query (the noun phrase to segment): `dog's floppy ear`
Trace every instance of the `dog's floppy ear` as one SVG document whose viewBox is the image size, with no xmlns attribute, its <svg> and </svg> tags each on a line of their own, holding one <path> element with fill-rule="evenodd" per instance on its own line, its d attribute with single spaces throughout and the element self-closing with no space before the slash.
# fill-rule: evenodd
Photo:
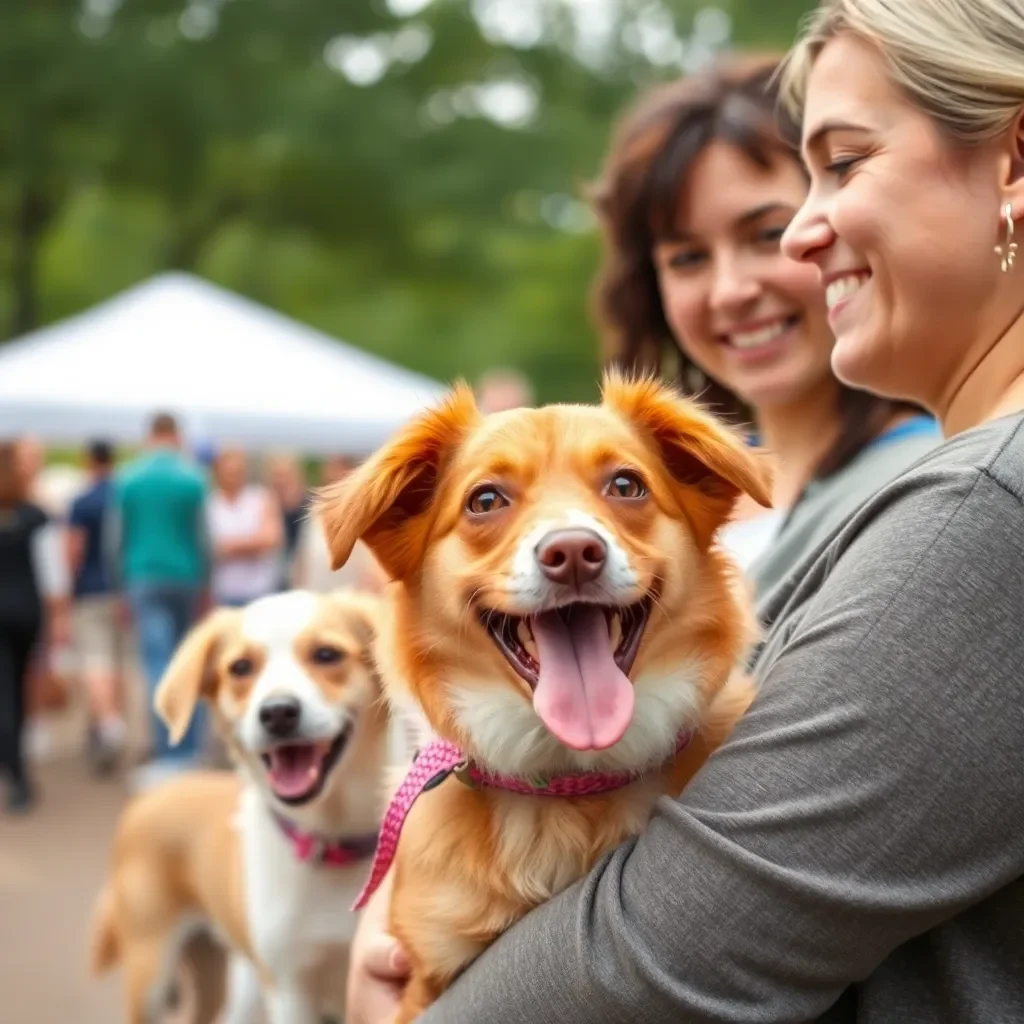
<svg viewBox="0 0 1024 1024">
<path fill-rule="evenodd" d="M 237 616 L 237 611 L 223 608 L 214 610 L 187 635 L 177 649 L 155 693 L 154 704 L 157 713 L 167 726 L 172 744 L 177 744 L 185 734 L 192 719 L 196 705 L 201 697 L 211 695 L 213 678 L 211 664 L 217 641 L 222 637 L 225 625 Z"/>
<path fill-rule="evenodd" d="M 657 445 L 663 462 L 674 480 L 699 492 L 708 508 L 718 520 L 712 526 L 712 532 L 727 519 L 741 494 L 746 494 L 764 508 L 771 508 L 770 475 L 762 460 L 730 428 L 666 385 L 650 377 L 629 379 L 613 371 L 605 375 L 602 391 L 604 404 L 624 417 Z"/>
<path fill-rule="evenodd" d="M 420 415 L 399 430 L 390 441 L 341 482 L 320 491 L 314 513 L 320 518 L 332 557 L 332 568 L 339 569 L 348 559 L 357 541 L 363 540 L 391 579 L 404 579 L 420 565 L 424 552 L 430 510 L 442 469 L 469 429 L 481 418 L 471 388 L 459 382 L 439 406 Z"/>
</svg>

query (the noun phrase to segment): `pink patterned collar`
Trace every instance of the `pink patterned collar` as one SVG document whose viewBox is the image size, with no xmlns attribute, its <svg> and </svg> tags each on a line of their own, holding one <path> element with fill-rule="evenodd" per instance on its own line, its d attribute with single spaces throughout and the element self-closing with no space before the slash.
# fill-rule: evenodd
<svg viewBox="0 0 1024 1024">
<path fill-rule="evenodd" d="M 377 841 L 377 835 L 368 835 L 346 838 L 330 839 L 302 830 L 292 821 L 274 812 L 274 818 L 285 837 L 289 840 L 300 863 L 312 863 L 317 866 L 334 867 L 347 867 L 367 859 L 373 854 Z"/>
<path fill-rule="evenodd" d="M 527 780 L 487 771 L 470 762 L 458 747 L 444 739 L 434 739 L 418 752 L 410 770 L 389 804 L 381 829 L 368 881 L 353 906 L 354 910 L 362 909 L 379 886 L 393 861 L 404 822 L 415 801 L 420 794 L 439 785 L 452 775 L 471 788 L 493 788 L 524 795 L 554 797 L 579 797 L 607 793 L 624 787 L 640 779 L 643 773 L 631 772 L 604 773 L 584 772 Z M 678 736 L 675 751 L 676 756 L 691 742 L 692 732 L 685 731 Z"/>
</svg>

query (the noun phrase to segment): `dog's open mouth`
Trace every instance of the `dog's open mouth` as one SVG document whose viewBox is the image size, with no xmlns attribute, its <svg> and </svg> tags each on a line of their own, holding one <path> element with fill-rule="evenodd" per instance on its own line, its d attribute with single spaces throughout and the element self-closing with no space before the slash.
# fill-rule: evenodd
<svg viewBox="0 0 1024 1024">
<path fill-rule="evenodd" d="M 522 617 L 486 610 L 480 613 L 481 622 L 515 671 L 531 686 L 535 711 L 553 735 L 570 748 L 582 750 L 604 749 L 619 741 L 632 720 L 633 688 L 627 675 L 633 666 L 649 617 L 651 597 L 624 608 L 611 608 L 588 603 L 574 603 L 534 616 Z"/>
<path fill-rule="evenodd" d="M 350 724 L 334 740 L 308 743 L 285 743 L 266 751 L 261 754 L 271 788 L 278 799 L 287 804 L 297 806 L 309 802 L 321 792 L 329 775 L 339 760 L 347 743 L 351 730 Z"/>
</svg>

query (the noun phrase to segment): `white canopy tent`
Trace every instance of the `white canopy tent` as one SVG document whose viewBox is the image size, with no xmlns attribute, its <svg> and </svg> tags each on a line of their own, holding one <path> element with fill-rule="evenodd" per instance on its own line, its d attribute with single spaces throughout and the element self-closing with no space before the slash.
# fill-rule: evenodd
<svg viewBox="0 0 1024 1024">
<path fill-rule="evenodd" d="M 80 443 L 96 437 L 127 445 L 141 441 L 153 413 L 165 410 L 178 416 L 190 442 L 236 443 L 251 450 L 281 448 L 317 455 L 332 453 L 363 455 L 377 446 L 404 420 L 437 399 L 444 390 L 439 383 L 377 358 L 194 276 L 167 272 L 88 311 L 0 347 L 0 436 L 29 433 L 51 443 Z"/>
</svg>

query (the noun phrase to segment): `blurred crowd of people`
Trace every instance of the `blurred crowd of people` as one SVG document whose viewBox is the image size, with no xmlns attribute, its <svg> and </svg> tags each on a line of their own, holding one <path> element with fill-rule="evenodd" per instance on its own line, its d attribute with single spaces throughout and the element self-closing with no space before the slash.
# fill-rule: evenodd
<svg viewBox="0 0 1024 1024">
<path fill-rule="evenodd" d="M 341 454 L 323 460 L 314 479 L 300 458 L 279 453 L 266 458 L 260 474 L 247 453 L 232 446 L 190 454 L 171 414 L 153 416 L 144 449 L 118 466 L 116 452 L 104 440 L 89 444 L 78 471 L 62 465 L 46 467 L 43 447 L 31 437 L 0 446 L 0 761 L 10 784 L 8 806 L 13 810 L 27 809 L 35 798 L 26 767 L 27 722 L 67 703 L 69 682 L 79 683 L 87 712 L 89 753 L 96 770 L 106 773 L 120 761 L 128 741 L 127 704 L 137 665 L 145 682 L 146 705 L 183 635 L 201 613 L 213 605 L 238 607 L 266 594 L 294 586 L 323 591 L 347 584 L 373 588 L 380 584 L 379 570 L 367 552 L 361 550 L 341 571 L 331 572 L 318 522 L 308 515 L 312 485 L 340 481 L 354 464 Z M 149 715 L 149 758 L 139 771 L 137 783 L 193 763 L 204 753 L 205 731 L 201 717 L 174 749 L 161 722 Z"/>
</svg>

